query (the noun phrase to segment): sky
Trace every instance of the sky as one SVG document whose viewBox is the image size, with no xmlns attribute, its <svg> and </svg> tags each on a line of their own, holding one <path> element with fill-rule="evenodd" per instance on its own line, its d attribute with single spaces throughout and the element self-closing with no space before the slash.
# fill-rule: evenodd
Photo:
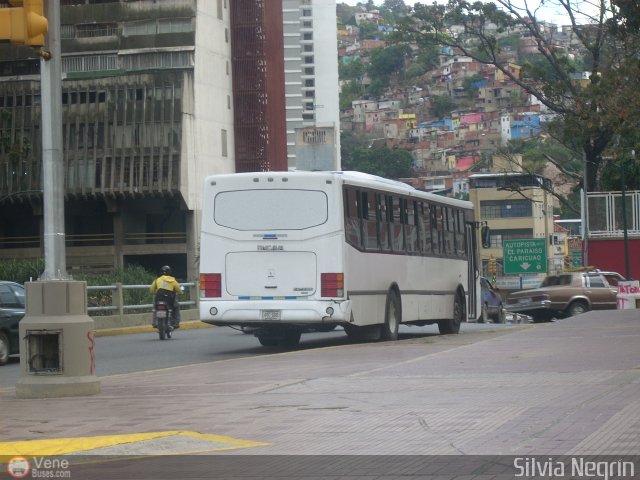
<svg viewBox="0 0 640 480">
<path fill-rule="evenodd" d="M 547 1 L 539 16 L 539 19 L 553 22 L 559 25 L 570 24 L 566 15 L 562 15 L 562 10 L 553 7 L 553 2 Z M 410 7 L 416 3 L 432 4 L 434 0 L 404 0 L 404 3 Z M 358 3 L 366 3 L 366 0 L 336 0 L 336 3 L 345 3 L 354 6 Z M 381 5 L 384 0 L 374 0 L 375 5 Z M 513 0 L 513 4 L 524 3 L 524 0 Z M 529 6 L 537 5 L 537 1 L 534 0 L 529 2 Z M 446 0 L 438 0 L 438 3 L 446 3 Z"/>
</svg>

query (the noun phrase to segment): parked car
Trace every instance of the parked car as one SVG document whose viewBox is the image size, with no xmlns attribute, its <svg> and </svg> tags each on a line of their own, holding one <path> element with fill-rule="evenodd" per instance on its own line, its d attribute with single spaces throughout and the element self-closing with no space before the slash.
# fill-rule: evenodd
<svg viewBox="0 0 640 480">
<path fill-rule="evenodd" d="M 481 309 L 481 313 L 478 319 L 479 323 L 486 323 L 490 319 L 494 321 L 494 323 L 505 323 L 505 312 L 502 298 L 497 287 L 492 284 L 486 277 L 480 277 L 481 295 L 482 302 Z"/>
<path fill-rule="evenodd" d="M 0 281 L 0 366 L 7 363 L 10 355 L 19 354 L 19 321 L 24 317 L 25 311 L 25 298 L 24 287 L 17 283 L 6 281 Z"/>
<path fill-rule="evenodd" d="M 625 278 L 615 272 L 604 272 L 596 270 L 589 271 L 569 272 L 563 274 L 546 276 L 539 288 L 519 291 L 511 293 L 507 296 L 506 311 L 522 313 L 532 316 L 534 321 L 546 321 L 555 317 L 560 318 L 574 316 L 591 310 L 610 309 L 615 309 L 617 305 L 617 283 Z"/>
</svg>

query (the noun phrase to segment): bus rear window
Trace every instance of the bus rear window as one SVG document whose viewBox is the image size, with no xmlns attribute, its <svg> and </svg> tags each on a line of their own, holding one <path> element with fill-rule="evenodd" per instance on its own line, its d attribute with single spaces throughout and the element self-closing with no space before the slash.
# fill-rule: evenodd
<svg viewBox="0 0 640 480">
<path fill-rule="evenodd" d="M 328 218 L 328 201 L 326 193 L 321 191 L 299 190 L 249 190 L 222 192 L 215 196 L 214 220 L 218 225 L 242 231 L 299 230 L 310 228 L 324 224 Z"/>
</svg>

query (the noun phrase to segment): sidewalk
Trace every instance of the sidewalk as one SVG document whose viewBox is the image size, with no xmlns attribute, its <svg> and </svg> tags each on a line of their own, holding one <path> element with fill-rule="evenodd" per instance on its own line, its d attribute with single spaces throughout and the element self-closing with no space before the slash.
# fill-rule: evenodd
<svg viewBox="0 0 640 480">
<path fill-rule="evenodd" d="M 216 453 L 251 455 L 488 455 L 507 454 L 568 455 L 597 454 L 628 455 L 640 453 L 640 318 L 638 310 L 595 312 L 557 322 L 392 342 L 350 345 L 280 353 L 101 378 L 102 392 L 96 396 L 29 400 L 17 399 L 12 390 L 0 392 L 2 409 L 0 455 L 38 455 L 62 453 L 113 455 Z"/>
</svg>

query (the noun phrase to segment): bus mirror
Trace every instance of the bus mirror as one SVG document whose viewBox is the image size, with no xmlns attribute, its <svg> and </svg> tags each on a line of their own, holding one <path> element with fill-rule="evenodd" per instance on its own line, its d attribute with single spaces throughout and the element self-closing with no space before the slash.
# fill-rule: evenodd
<svg viewBox="0 0 640 480">
<path fill-rule="evenodd" d="M 490 229 L 487 225 L 483 225 L 481 228 L 481 239 L 483 248 L 489 248 L 490 246 Z"/>
</svg>

